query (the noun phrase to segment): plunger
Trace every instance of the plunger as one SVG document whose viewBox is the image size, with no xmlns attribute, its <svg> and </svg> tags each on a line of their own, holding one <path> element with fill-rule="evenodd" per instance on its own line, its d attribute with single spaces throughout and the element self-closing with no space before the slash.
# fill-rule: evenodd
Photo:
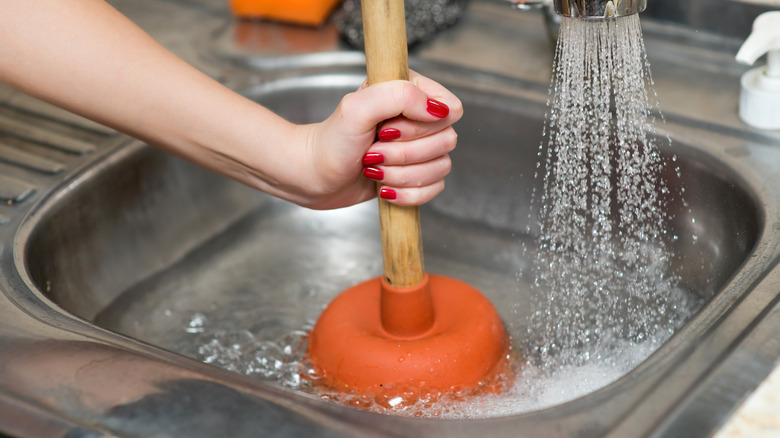
<svg viewBox="0 0 780 438">
<path fill-rule="evenodd" d="M 332 387 L 367 394 L 376 394 L 389 387 L 420 385 L 444 391 L 480 390 L 486 381 L 506 369 L 509 345 L 506 331 L 493 305 L 476 289 L 461 281 L 443 276 L 428 274 L 424 271 L 419 208 L 395 205 L 379 198 L 379 211 L 385 276 L 366 281 L 343 292 L 326 307 L 310 334 L 309 343 L 309 357 Z M 368 79 L 369 84 L 398 79 L 409 80 L 409 75 L 403 0 L 362 0 L 362 6 Z"/>
</svg>

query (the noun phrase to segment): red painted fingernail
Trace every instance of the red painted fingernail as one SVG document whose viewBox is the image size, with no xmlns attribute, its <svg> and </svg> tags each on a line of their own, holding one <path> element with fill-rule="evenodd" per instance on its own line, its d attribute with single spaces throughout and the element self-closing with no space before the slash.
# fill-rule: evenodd
<svg viewBox="0 0 780 438">
<path fill-rule="evenodd" d="M 383 187 L 382 189 L 381 187 L 379 194 L 380 198 L 384 199 L 393 200 L 397 198 L 397 194 L 394 190 L 387 188 Z"/>
<path fill-rule="evenodd" d="M 368 166 L 373 165 L 380 164 L 384 162 L 384 158 L 383 154 L 370 152 L 365 154 L 362 158 L 362 162 L 363 166 Z"/>
<path fill-rule="evenodd" d="M 379 131 L 378 136 L 379 141 L 389 141 L 397 139 L 401 137 L 401 133 L 400 130 L 393 128 L 386 128 Z"/>
<path fill-rule="evenodd" d="M 373 167 L 365 167 L 363 170 L 363 175 L 368 178 L 373 179 L 378 181 L 383 179 L 384 177 L 384 173 L 381 169 Z"/>
<path fill-rule="evenodd" d="M 445 118 L 449 113 L 449 109 L 447 105 L 433 99 L 427 99 L 427 111 L 431 114 L 437 117 L 441 118 Z"/>
</svg>

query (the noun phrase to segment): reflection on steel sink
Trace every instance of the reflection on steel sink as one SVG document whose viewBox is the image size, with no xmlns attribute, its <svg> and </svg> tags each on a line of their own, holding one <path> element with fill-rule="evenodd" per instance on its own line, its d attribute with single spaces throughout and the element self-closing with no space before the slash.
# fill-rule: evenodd
<svg viewBox="0 0 780 438">
<path fill-rule="evenodd" d="M 372 203 L 332 212 L 309 211 L 265 196 L 136 142 L 95 161 L 41 201 L 11 237 L 13 258 L 1 255 L 8 280 L 2 286 L 0 337 L 0 413 L 20 412 L 40 423 L 73 430 L 147 436 L 160 432 L 178 436 L 251 436 L 262 434 L 285 436 L 619 436 L 669 433 L 688 423 L 713 430 L 721 419 L 695 415 L 743 351 L 738 341 L 757 324 L 776 295 L 779 228 L 766 219 L 777 216 L 780 196 L 769 162 L 780 154 L 739 138 L 670 122 L 665 127 L 672 141 L 681 177 L 668 179 L 669 186 L 684 184 L 689 208 L 674 202 L 674 259 L 685 287 L 704 301 L 703 306 L 670 340 L 619 380 L 577 399 L 542 410 L 487 419 L 449 420 L 404 418 L 361 411 L 202 364 L 170 351 L 170 333 L 182 329 L 182 321 L 165 315 L 184 315 L 208 305 L 268 308 L 274 316 L 265 322 L 283 331 L 299 328 L 317 315 L 334 294 L 381 271 L 376 215 Z M 543 93 L 502 81 L 475 83 L 453 77 L 447 84 L 464 102 L 465 116 L 458 125 L 459 147 L 453 154 L 454 167 L 444 194 L 422 209 L 427 269 L 471 282 L 494 302 L 518 340 L 526 331 L 515 311 L 529 300 L 528 291 L 517 286 L 516 273 L 528 269 L 520 241 L 525 236 L 545 110 Z M 246 89 L 246 94 L 297 123 L 321 120 L 333 110 L 341 96 L 362 82 L 362 76 L 322 74 L 269 81 Z M 723 405 L 708 404 L 717 414 Z"/>
</svg>

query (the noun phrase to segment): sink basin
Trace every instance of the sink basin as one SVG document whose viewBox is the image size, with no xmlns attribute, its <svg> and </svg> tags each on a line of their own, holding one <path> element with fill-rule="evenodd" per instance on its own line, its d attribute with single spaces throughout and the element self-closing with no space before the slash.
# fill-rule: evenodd
<svg viewBox="0 0 780 438">
<path fill-rule="evenodd" d="M 0 435 L 31 437 L 153 436 L 194 437 L 314 436 L 667 437 L 712 435 L 776 364 L 780 349 L 776 334 L 780 319 L 780 134 L 749 129 L 736 116 L 739 76 L 746 70 L 732 59 L 741 42 L 642 17 L 646 48 L 665 121 L 658 125 L 659 143 L 673 142 L 661 153 L 678 159 L 664 174 L 672 194 L 686 188 L 684 200 L 669 198 L 671 272 L 679 277 L 681 293 L 690 305 L 680 310 L 683 321 L 647 344 L 623 343 L 611 353 L 608 379 L 601 376 L 603 368 L 542 381 L 543 397 L 532 400 L 510 398 L 473 418 L 449 418 L 472 413 L 470 402 L 436 419 L 386 415 L 337 403 L 300 390 L 289 365 L 275 365 L 303 343 L 306 329 L 335 294 L 380 272 L 378 223 L 373 202 L 338 211 L 315 212 L 287 204 L 200 169 L 106 128 L 77 118 L 0 85 Z M 445 193 L 421 209 L 427 270 L 468 281 L 493 300 L 511 332 L 516 352 L 533 355 L 540 328 L 528 325 L 532 302 L 541 294 L 530 287 L 537 229 L 528 209 L 539 182 L 534 179 L 553 54 L 540 16 L 508 12 L 505 2 L 471 1 L 467 15 L 447 33 L 414 48 L 411 67 L 447 85 L 463 99 L 467 116 L 458 124 L 459 144 Z M 331 26 L 313 30 L 266 23 L 225 21 L 223 0 L 150 1 L 117 1 L 115 6 L 187 61 L 296 122 L 318 120 L 329 114 L 342 94 L 355 88 L 365 74 L 362 54 L 345 50 Z M 516 389 L 540 385 L 531 363 L 518 378 Z M 238 354 L 265 359 L 263 367 L 232 360 Z"/>
<path fill-rule="evenodd" d="M 270 340 L 304 331 L 337 293 L 356 283 L 381 273 L 378 221 L 374 202 L 329 212 L 307 210 L 254 191 L 134 141 L 99 156 L 40 199 L 13 235 L 13 258 L 3 259 L 11 279 L 3 290 L 1 309 L 10 309 L 13 327 L 27 327 L 26 335 L 0 325 L 0 345 L 15 353 L 0 357 L 0 412 L 22 411 L 35 418 L 63 424 L 66 430 L 84 430 L 148 436 L 158 432 L 179 436 L 251 436 L 259 431 L 282 436 L 586 436 L 663 434 L 686 422 L 702 406 L 701 395 L 717 390 L 718 358 L 735 357 L 742 339 L 762 319 L 778 291 L 774 272 L 780 227 L 768 221 L 780 206 L 780 186 L 767 183 L 779 154 L 762 146 L 760 137 L 731 135 L 671 117 L 658 134 L 672 138 L 672 147 L 662 151 L 680 170 L 664 173 L 672 194 L 685 187 L 685 202 L 668 202 L 675 219 L 668 226 L 678 238 L 671 243 L 672 269 L 695 305 L 686 316 L 686 323 L 615 378 L 583 393 L 573 391 L 554 403 L 518 411 L 502 411 L 480 419 L 427 419 L 375 414 L 200 362 L 205 334 L 240 328 Z M 458 126 L 459 144 L 445 192 L 421 210 L 427 271 L 465 280 L 479 289 L 496 305 L 520 352 L 533 347 L 527 324 L 533 290 L 526 286 L 532 265 L 525 249 L 533 245 L 535 228 L 529 209 L 534 188 L 540 184 L 534 177 L 545 112 L 546 87 L 497 77 L 475 81 L 422 66 L 452 89 L 464 102 L 465 116 Z M 351 74 L 317 74 L 274 79 L 243 88 L 244 93 L 294 122 L 320 121 L 334 109 L 342 95 L 356 88 L 364 78 Z M 715 428 L 720 420 L 706 417 L 704 427 Z"/>
<path fill-rule="evenodd" d="M 255 193 L 235 194 L 242 187 L 222 181 L 208 182 L 210 188 L 227 185 L 229 193 L 198 191 L 183 197 L 178 187 L 169 200 L 159 196 L 161 205 L 144 207 L 151 223 L 127 240 L 175 249 L 179 241 L 199 243 L 178 250 L 179 257 L 171 265 L 155 267 L 149 276 L 136 276 L 107 296 L 113 285 L 88 281 L 102 262 L 80 262 L 88 271 L 73 276 L 74 267 L 32 273 L 37 284 L 50 284 L 50 297 L 67 310 L 111 330 L 200 360 L 209 354 L 196 351 L 216 335 L 247 329 L 261 341 L 272 341 L 310 326 L 336 294 L 362 281 L 382 274 L 377 208 L 373 202 L 331 212 L 311 211 Z M 535 338 L 528 335 L 528 313 L 537 298 L 532 288 L 535 221 L 531 220 L 533 192 L 542 190 L 534 178 L 545 108 L 536 102 L 454 88 L 464 101 L 466 116 L 458 125 L 459 145 L 446 192 L 421 210 L 427 271 L 461 279 L 481 290 L 496 305 L 520 352 L 528 351 Z M 678 196 L 670 196 L 670 235 L 681 236 L 670 245 L 673 265 L 670 273 L 677 274 L 692 306 L 679 312 L 686 319 L 723 287 L 757 242 L 761 214 L 758 201 L 736 174 L 724 165 L 681 142 L 665 152 L 669 162 L 667 184 L 673 194 L 685 186 L 685 202 Z M 245 90 L 245 94 L 294 122 L 305 123 L 323 119 L 334 110 L 341 96 L 358 87 L 364 78 L 358 75 L 319 75 L 277 80 Z M 170 184 L 168 174 L 176 175 L 193 190 L 191 180 L 206 181 L 214 177 L 189 175 L 200 170 L 167 170 L 171 158 L 151 151 L 140 152 L 139 163 L 123 164 L 87 192 L 94 194 L 98 186 L 110 191 L 107 198 L 127 199 L 121 187 L 112 187 L 116 174 L 126 168 L 144 175 L 148 160 L 162 160 L 156 177 L 142 176 L 151 191 Z M 73 249 L 52 246 L 52 232 L 41 226 L 40 239 L 32 238 L 30 258 L 66 251 L 62 258 L 72 260 Z M 111 229 L 100 241 L 114 249 L 127 247 L 121 231 Z M 61 218 L 46 223 L 56 223 L 82 237 L 89 232 L 76 227 L 97 228 L 97 224 L 76 224 Z M 181 198 L 197 209 L 184 218 L 154 216 L 172 207 L 181 217 Z M 163 221 L 178 231 L 160 229 L 162 240 L 151 230 Z M 221 228 L 190 229 L 208 225 L 216 211 Z M 106 273 L 135 263 L 120 259 L 118 267 L 106 264 Z M 100 212 L 107 201 L 99 200 L 93 209 Z M 144 259 L 160 257 L 156 247 Z M 88 299 L 84 290 L 95 290 L 98 295 Z M 671 169 L 673 153 L 679 176 Z M 71 204 L 86 205 L 86 201 L 76 200 Z M 91 248 L 78 253 L 96 254 Z M 717 214 L 732 209 L 733 215 Z M 217 203 L 234 202 L 236 207 Z M 122 224 L 135 231 L 136 225 Z M 79 291 L 77 298 L 67 291 Z"/>
</svg>

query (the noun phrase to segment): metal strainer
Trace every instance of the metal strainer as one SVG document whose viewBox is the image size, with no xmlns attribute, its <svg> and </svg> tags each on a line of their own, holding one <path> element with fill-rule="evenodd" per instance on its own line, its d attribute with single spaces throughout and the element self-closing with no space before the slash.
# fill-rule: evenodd
<svg viewBox="0 0 780 438">
<path fill-rule="evenodd" d="M 455 24 L 465 12 L 468 0 L 404 0 L 407 36 L 408 45 L 412 45 L 430 38 L 439 32 Z M 351 45 L 357 48 L 363 48 L 364 43 L 363 38 L 362 14 L 360 0 L 344 0 L 340 7 L 333 13 L 333 22 L 346 41 Z"/>
</svg>

